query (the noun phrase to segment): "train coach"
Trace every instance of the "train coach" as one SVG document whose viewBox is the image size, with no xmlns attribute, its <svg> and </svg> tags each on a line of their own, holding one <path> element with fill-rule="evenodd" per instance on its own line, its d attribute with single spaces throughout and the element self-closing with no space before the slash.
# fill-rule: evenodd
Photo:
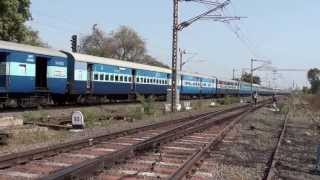
<svg viewBox="0 0 320 180">
<path fill-rule="evenodd" d="M 36 47 L 3 41 L 0 41 L 0 106 L 22 107 L 47 104 L 76 103 L 84 104 L 87 103 L 103 103 L 111 100 L 128 99 L 135 98 L 136 94 L 147 95 L 153 95 L 164 100 L 171 85 L 171 69 L 136 63 L 69 52 L 45 48 Z M 248 91 L 248 84 L 241 82 L 213 77 L 196 73 L 182 72 L 181 79 L 178 79 L 178 87 L 181 93 L 181 97 L 185 99 L 204 97 L 212 97 L 230 95 L 234 96 L 239 95 L 243 96 L 250 95 L 251 91 Z M 260 89 L 263 94 L 271 93 L 270 89 Z M 254 91 L 258 91 L 259 86 L 254 84 Z"/>
<path fill-rule="evenodd" d="M 184 72 L 182 72 L 181 79 L 182 83 L 178 83 L 180 88 L 181 98 L 186 99 L 190 98 L 207 97 L 212 97 L 216 95 L 216 85 L 217 79 L 213 77 L 208 76 L 196 73 Z"/>
<path fill-rule="evenodd" d="M 69 97 L 76 98 L 77 103 L 82 103 L 99 100 L 122 99 L 127 99 L 136 95 L 137 94 L 148 95 L 165 96 L 167 91 L 170 71 L 169 69 L 158 67 L 135 63 L 112 59 L 80 54 L 77 53 L 65 52 L 68 56 L 69 68 L 70 70 L 68 75 L 69 89 Z"/>
<path fill-rule="evenodd" d="M 239 82 L 234 80 L 218 79 L 217 84 L 217 96 L 223 96 L 228 95 L 235 96 L 239 95 Z"/>
<path fill-rule="evenodd" d="M 23 107 L 35 104 L 47 104 L 54 98 L 64 96 L 67 84 L 67 55 L 58 51 L 45 48 L 35 47 L 2 41 L 0 43 L 0 106 L 9 105 L 14 107 L 18 105 Z"/>
</svg>

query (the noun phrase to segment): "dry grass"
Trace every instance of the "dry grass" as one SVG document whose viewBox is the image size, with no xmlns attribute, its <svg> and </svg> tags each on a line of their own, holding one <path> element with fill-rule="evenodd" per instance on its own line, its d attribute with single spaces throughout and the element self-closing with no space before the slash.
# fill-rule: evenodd
<svg viewBox="0 0 320 180">
<path fill-rule="evenodd" d="M 58 132 L 49 130 L 47 128 L 33 127 L 35 128 L 22 130 L 15 131 L 11 134 L 11 138 L 9 140 L 9 144 L 14 145 L 19 145 L 35 143 L 40 143 L 54 140 L 55 141 L 59 140 L 58 141 L 62 140 L 66 137 L 67 133 L 68 132 L 62 131 Z"/>
<path fill-rule="evenodd" d="M 240 98 L 238 97 L 228 96 L 226 96 L 222 99 L 218 99 L 218 100 L 217 102 L 222 105 L 228 105 L 236 103 L 239 103 L 240 102 Z"/>
<path fill-rule="evenodd" d="M 244 180 L 259 179 L 260 175 L 254 168 L 247 168 L 239 166 L 228 165 L 220 164 L 217 163 L 212 165 L 212 169 L 216 169 L 212 172 L 212 178 L 210 179 L 219 180 Z"/>
<path fill-rule="evenodd" d="M 299 100 L 299 98 L 293 96 L 292 103 L 293 112 L 289 115 L 288 127 L 287 131 L 285 135 L 285 139 L 280 151 L 280 162 L 277 168 L 278 172 L 278 177 L 284 179 L 308 179 L 313 180 L 319 179 L 319 176 L 313 175 L 311 171 L 315 168 L 316 152 L 316 148 L 319 143 L 320 136 L 319 129 L 317 129 L 318 122 L 314 121 L 313 116 L 315 112 L 311 112 L 319 107 L 317 102 L 311 99 L 318 100 L 317 97 L 311 96 L 307 96 L 302 98 L 306 101 L 308 101 L 313 108 L 307 108 L 303 101 Z"/>
<path fill-rule="evenodd" d="M 50 144 L 57 143 L 65 142 L 69 136 L 69 132 L 65 131 L 59 131 L 47 130 L 49 129 L 43 127 L 29 126 L 23 126 L 25 127 L 21 127 L 13 129 L 9 131 L 10 137 L 9 135 L 8 143 L 6 146 L 2 146 L 0 147 L 0 151 L 2 155 L 22 151 L 39 147 L 42 147 Z"/>
<path fill-rule="evenodd" d="M 42 122 L 47 121 L 49 117 L 48 113 L 42 110 L 38 110 L 40 111 L 28 111 L 23 113 L 22 116 L 25 122 L 40 122 L 38 121 Z"/>
<path fill-rule="evenodd" d="M 313 110 L 318 111 L 320 110 L 320 96 L 318 95 L 305 95 L 303 99 L 308 102 L 308 103 Z"/>
</svg>

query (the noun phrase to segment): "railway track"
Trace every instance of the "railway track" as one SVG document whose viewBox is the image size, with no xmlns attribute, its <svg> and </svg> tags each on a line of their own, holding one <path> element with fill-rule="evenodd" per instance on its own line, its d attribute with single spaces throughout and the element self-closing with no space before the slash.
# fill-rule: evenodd
<svg viewBox="0 0 320 180">
<path fill-rule="evenodd" d="M 276 167 L 279 161 L 281 147 L 282 147 L 286 132 L 289 119 L 289 113 L 293 110 L 287 111 L 282 119 L 283 123 L 282 121 L 280 128 L 276 132 L 278 133 L 273 135 L 277 139 L 274 148 L 271 149 L 271 152 L 263 152 L 266 154 L 270 154 L 270 156 L 264 159 L 263 157 L 256 157 L 252 159 L 257 158 L 257 161 L 247 160 L 249 159 L 244 158 L 245 163 L 246 164 L 242 166 L 251 167 L 251 166 L 250 163 L 258 163 L 265 164 L 264 170 L 261 174 L 261 180 L 270 180 L 275 179 Z M 193 171 L 189 174 L 188 179 L 195 180 L 207 179 L 211 179 L 215 177 L 213 174 L 213 169 L 218 170 L 214 165 L 214 163 L 218 162 L 211 158 L 208 157 L 213 156 L 209 154 L 217 149 L 213 148 L 217 141 L 213 141 L 212 145 L 203 150 L 203 155 L 196 157 L 193 163 L 194 165 L 190 163 L 184 165 L 189 168 L 189 173 L 191 169 Z M 235 144 L 239 143 L 234 136 L 229 136 L 230 140 L 226 139 L 226 144 L 230 144 L 234 143 Z M 181 173 L 174 176 L 170 179 L 182 179 L 186 174 Z M 224 129 L 228 129 L 235 124 L 231 123 L 231 124 Z M 235 159 L 231 159 L 231 161 L 237 161 L 236 157 Z M 253 154 L 253 156 L 258 156 L 258 154 Z M 232 153 L 227 155 L 232 156 Z M 239 174 L 238 178 L 242 177 Z M 238 121 L 236 120 L 233 122 L 235 123 Z M 220 154 L 216 152 L 215 155 Z M 256 167 L 256 165 L 252 166 L 252 167 Z M 227 162 L 225 165 L 227 166 Z M 231 148 L 233 147 L 228 147 Z M 183 171 L 186 172 L 188 171 Z"/>
<path fill-rule="evenodd" d="M 154 151 L 138 154 L 136 157 L 129 160 L 123 165 L 116 166 L 103 172 L 94 178 L 98 179 L 124 179 L 128 178 L 139 179 L 170 179 L 174 180 L 183 178 L 189 174 L 193 167 L 198 165 L 199 161 L 209 149 L 217 144 L 224 139 L 225 135 L 229 132 L 236 123 L 251 112 L 251 109 L 246 109 L 237 112 L 233 112 L 227 115 L 218 116 L 211 119 L 211 122 L 199 128 L 196 127 L 194 132 L 162 145 Z"/>
<path fill-rule="evenodd" d="M 69 167 L 43 178 L 44 179 L 68 179 L 91 176 L 98 172 L 96 170 L 102 170 L 102 167 L 111 167 L 118 162 L 124 162 L 128 160 L 134 160 L 139 157 L 141 158 L 146 157 L 151 157 L 143 153 L 152 151 L 151 158 L 153 158 L 155 153 L 156 159 L 162 160 L 162 158 L 169 158 L 165 155 L 169 152 L 183 155 L 185 155 L 179 158 L 186 159 L 198 150 L 197 148 L 206 144 L 206 137 L 214 135 L 214 131 L 217 131 L 230 120 L 244 114 L 250 110 L 250 106 L 214 116 L 207 116 L 206 119 L 196 119 L 186 124 L 181 125 L 167 131 L 167 130 L 153 137 L 146 140 L 142 139 L 138 142 L 119 151 L 114 152 L 101 157 L 90 160 L 74 166 Z M 111 173 L 106 174 L 102 173 L 97 179 L 109 179 L 114 178 L 118 179 L 134 176 L 145 179 L 146 177 L 155 178 L 167 178 L 166 174 L 159 172 L 154 173 L 149 171 L 144 171 L 145 167 L 142 167 L 142 171 L 136 164 L 131 168 L 138 168 L 138 170 L 133 171 L 127 170 L 123 171 L 115 170 L 115 172 L 128 173 L 123 176 L 115 176 Z M 199 140 L 202 143 L 198 144 L 191 141 L 187 142 L 177 143 L 177 141 L 184 140 L 191 140 L 184 137 L 197 136 L 195 133 L 205 131 L 206 133 L 199 135 L 201 137 L 205 139 Z M 146 166 L 154 170 L 156 165 L 156 161 L 150 164 L 150 160 Z M 169 175 L 173 168 L 165 170 Z M 164 161 L 161 163 L 176 163 L 171 161 Z M 212 125 L 216 125 L 214 127 L 210 128 Z M 211 130 L 206 131 L 209 127 Z"/>
<path fill-rule="evenodd" d="M 211 145 L 214 141 L 219 142 L 218 137 L 222 138 L 235 121 L 229 124 L 232 119 L 242 116 L 252 110 L 249 104 L 244 106 L 239 106 L 224 110 L 217 111 L 174 121 L 165 122 L 111 134 L 98 136 L 91 138 L 34 150 L 26 152 L 8 155 L 0 158 L 0 179 L 7 179 L 68 179 L 91 176 L 98 171 L 108 167 L 112 167 L 119 162 L 124 162 L 128 159 L 142 155 L 146 152 L 153 151 L 162 154 L 168 150 L 179 151 L 189 151 L 196 156 L 194 153 L 198 153 L 210 143 Z M 176 140 L 184 142 L 179 144 L 188 147 L 168 146 L 171 143 L 176 143 Z M 189 135 L 197 137 L 197 134 L 191 135 L 195 133 L 199 133 L 200 140 L 188 140 Z M 218 135 L 213 139 L 209 138 L 212 135 Z M 186 153 L 186 159 L 190 154 Z M 197 147 L 192 149 L 190 146 Z"/>
<path fill-rule="evenodd" d="M 289 109 L 284 118 L 284 120 L 279 136 L 277 144 L 274 149 L 268 162 L 267 163 L 267 167 L 265 171 L 264 176 L 262 179 L 263 180 L 270 180 L 274 179 L 276 169 L 276 165 L 279 159 L 278 160 L 280 148 L 283 142 L 285 136 L 286 130 L 287 132 L 287 127 L 289 116 L 290 110 L 289 112 Z"/>
</svg>

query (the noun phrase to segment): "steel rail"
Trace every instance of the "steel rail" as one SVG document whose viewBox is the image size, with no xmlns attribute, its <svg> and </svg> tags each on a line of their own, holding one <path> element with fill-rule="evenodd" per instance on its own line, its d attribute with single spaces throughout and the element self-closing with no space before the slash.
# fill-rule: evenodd
<svg viewBox="0 0 320 180">
<path fill-rule="evenodd" d="M 204 155 L 205 155 L 218 144 L 222 141 L 229 131 L 242 119 L 249 113 L 254 111 L 264 106 L 266 104 L 263 104 L 248 110 L 239 116 L 237 117 L 229 124 L 216 136 L 210 140 L 210 141 L 205 147 L 201 148 L 196 152 L 187 160 L 185 162 L 182 166 L 169 177 L 169 180 L 173 180 L 182 179 L 190 172 L 195 165 L 197 163 L 202 159 Z"/>
<path fill-rule="evenodd" d="M 157 149 L 160 145 L 179 138 L 187 135 L 191 133 L 197 132 L 208 128 L 212 126 L 213 124 L 223 120 L 231 119 L 240 115 L 247 111 L 248 108 L 252 108 L 249 106 L 243 106 L 243 107 L 230 112 L 231 115 L 221 114 L 222 117 L 217 117 L 213 118 L 214 115 L 210 114 L 204 117 L 198 118 L 187 123 L 178 126 L 164 132 L 152 138 L 148 139 L 136 144 L 129 146 L 124 149 L 102 156 L 71 166 L 39 179 L 51 180 L 55 179 L 74 179 L 87 177 L 91 176 L 97 172 L 113 165 L 118 162 L 121 162 L 139 153 L 144 152 L 151 149 Z"/>
<path fill-rule="evenodd" d="M 289 109 L 285 116 L 283 126 L 282 124 L 282 129 L 280 134 L 278 140 L 277 144 L 267 164 L 268 165 L 265 171 L 264 176 L 262 179 L 263 180 L 271 180 L 273 179 L 275 167 L 278 161 L 278 159 L 277 159 L 285 134 L 287 130 L 287 122 L 288 124 L 290 110 Z"/>
<path fill-rule="evenodd" d="M 208 114 L 217 115 L 237 109 L 238 109 L 244 106 L 238 106 L 234 107 L 201 114 L 199 115 L 193 115 L 186 118 L 182 118 L 170 121 L 167 121 L 153 124 L 140 127 L 122 131 L 94 136 L 87 138 L 70 142 L 64 143 L 59 144 L 41 148 L 39 148 L 23 152 L 6 155 L 0 157 L 0 169 L 7 168 L 19 164 L 25 163 L 31 161 L 35 159 L 39 159 L 59 154 L 59 153 L 63 153 L 87 147 L 97 144 L 99 144 L 99 142 L 114 139 L 120 137 L 137 133 L 141 131 L 149 130 L 151 129 L 160 128 L 172 125 L 190 121 L 196 118 L 207 116 Z"/>
</svg>

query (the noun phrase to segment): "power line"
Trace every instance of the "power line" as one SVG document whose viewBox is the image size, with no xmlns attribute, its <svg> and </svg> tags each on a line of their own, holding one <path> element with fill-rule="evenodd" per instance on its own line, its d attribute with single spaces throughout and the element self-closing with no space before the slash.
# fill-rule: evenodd
<svg viewBox="0 0 320 180">
<path fill-rule="evenodd" d="M 242 17 L 227 17 L 222 15 L 224 14 L 217 14 L 218 10 L 219 12 L 223 9 L 230 4 L 230 0 L 226 0 L 222 2 L 207 0 L 173 0 L 173 22 L 172 45 L 172 58 L 171 91 L 171 110 L 174 111 L 176 110 L 176 105 L 178 104 L 179 100 L 177 89 L 177 83 L 178 75 L 177 71 L 178 61 L 177 57 L 178 55 L 178 32 L 183 30 L 185 28 L 200 20 L 206 20 L 210 19 L 211 20 L 223 22 L 227 22 L 231 20 L 238 20 Z M 179 3 L 184 1 L 187 2 L 195 2 L 200 3 L 212 6 L 208 10 L 181 23 L 179 21 Z"/>
<path fill-rule="evenodd" d="M 236 38 L 244 45 L 252 56 L 257 57 L 261 57 L 261 55 L 259 54 L 255 44 L 252 41 L 246 34 L 249 34 L 247 30 L 246 29 L 246 33 L 243 30 L 243 23 L 241 27 L 240 25 L 241 21 L 239 23 L 235 22 L 232 22 L 226 23 L 226 27 L 234 34 L 235 34 Z M 232 9 L 233 13 L 236 14 L 237 14 L 236 12 L 234 3 L 231 2 L 229 7 L 231 8 L 227 9 L 224 9 L 223 12 L 224 15 L 229 14 L 233 14 L 231 13 L 230 13 L 229 9 Z"/>
</svg>

